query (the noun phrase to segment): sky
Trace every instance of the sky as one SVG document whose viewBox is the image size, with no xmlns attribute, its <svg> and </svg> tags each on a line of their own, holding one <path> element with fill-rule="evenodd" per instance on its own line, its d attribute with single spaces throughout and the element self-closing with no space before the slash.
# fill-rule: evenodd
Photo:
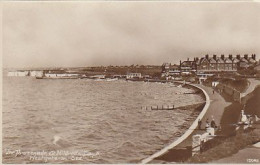
<svg viewBox="0 0 260 165">
<path fill-rule="evenodd" d="M 133 64 L 146 65 L 160 65 L 165 62 L 169 62 L 178 64 L 180 60 L 192 59 L 195 57 L 201 57 L 207 54 L 211 55 L 230 54 L 255 54 L 259 60 L 260 54 L 260 3 L 254 2 L 158 2 L 84 2 L 80 1 L 74 2 L 3 2 L 2 29 L 3 67 L 76 67 L 110 65 L 129 65 Z"/>
</svg>

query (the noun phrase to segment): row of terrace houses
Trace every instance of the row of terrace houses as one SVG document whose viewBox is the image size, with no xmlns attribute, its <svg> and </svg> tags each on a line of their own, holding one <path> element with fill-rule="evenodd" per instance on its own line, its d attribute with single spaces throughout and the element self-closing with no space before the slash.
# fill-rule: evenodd
<svg viewBox="0 0 260 165">
<path fill-rule="evenodd" d="M 212 57 L 209 57 L 209 55 L 204 55 L 206 56 L 199 59 L 200 58 L 195 58 L 194 60 L 195 64 L 195 68 L 198 73 L 198 71 L 205 72 L 215 72 L 226 71 L 224 72 L 236 71 L 240 69 L 247 68 L 251 66 L 255 66 L 257 63 L 256 59 L 256 55 L 254 54 L 250 57 L 246 54 L 242 57 L 239 55 L 234 56 L 230 54 L 229 56 L 226 56 L 222 54 L 220 57 L 217 57 L 217 55 L 213 55 Z"/>
<path fill-rule="evenodd" d="M 201 58 L 194 58 L 193 60 L 189 60 L 189 58 L 185 61 L 180 61 L 180 65 L 179 66 L 175 65 L 172 65 L 168 63 L 164 63 L 162 66 L 162 76 L 173 76 L 182 74 L 182 75 L 194 73 L 208 73 L 213 74 L 217 72 L 236 72 L 237 70 L 256 66 L 257 62 L 255 53 L 248 57 L 248 53 L 243 56 L 238 55 L 234 56 L 230 54 L 229 56 L 222 55 L 220 56 L 214 55 L 210 57 L 208 54 Z"/>
</svg>

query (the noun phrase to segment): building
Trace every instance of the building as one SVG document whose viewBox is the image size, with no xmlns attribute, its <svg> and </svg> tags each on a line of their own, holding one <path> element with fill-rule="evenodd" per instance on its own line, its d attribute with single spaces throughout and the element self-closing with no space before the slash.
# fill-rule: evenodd
<svg viewBox="0 0 260 165">
<path fill-rule="evenodd" d="M 42 77 L 44 75 L 44 71 L 31 70 L 30 72 L 29 70 L 29 76 L 36 77 Z"/>
<path fill-rule="evenodd" d="M 195 59 L 193 60 L 189 60 L 189 57 L 187 60 L 182 62 L 181 60 L 180 63 L 179 69 L 181 74 L 182 75 L 189 75 L 196 72 L 197 67 Z"/>
<path fill-rule="evenodd" d="M 235 56 L 231 55 L 230 53 L 227 57 L 223 54 L 219 56 L 215 55 L 211 56 L 211 58 L 208 54 L 201 58 L 196 57 L 192 60 L 189 59 L 189 58 L 185 61 L 180 61 L 179 67 L 178 65 L 171 65 L 171 63 L 164 63 L 162 66 L 162 72 L 161 76 L 166 78 L 166 79 L 174 77 L 189 75 L 195 75 L 199 78 L 200 82 L 204 81 L 205 80 L 209 77 L 214 75 L 217 73 L 226 73 L 231 74 L 240 70 L 242 70 L 250 68 L 254 68 L 258 63 L 256 59 L 256 55 L 254 54 L 253 53 L 250 57 L 247 53 L 243 57 L 239 54 Z"/>
<path fill-rule="evenodd" d="M 223 54 L 219 57 L 216 56 L 218 55 L 213 55 L 213 57 L 209 57 L 209 55 L 204 56 L 206 57 L 199 58 L 201 59 L 195 58 L 195 59 L 197 66 L 197 72 L 212 72 L 210 73 L 216 72 L 229 71 L 227 72 L 237 71 L 237 63 L 239 62 L 238 58 L 234 58 L 232 57 L 234 56 L 230 55 L 227 57 L 226 58 Z"/>
<path fill-rule="evenodd" d="M 165 77 L 175 77 L 180 75 L 180 70 L 178 65 L 173 65 L 170 63 L 164 63 L 162 66 L 162 75 L 160 76 Z"/>
<path fill-rule="evenodd" d="M 138 78 L 138 79 L 142 78 L 142 77 L 141 73 L 128 73 L 126 76 L 127 79 L 134 79 Z"/>
<path fill-rule="evenodd" d="M 56 73 L 58 74 L 54 73 L 45 73 L 44 76 L 50 78 L 58 78 L 73 77 L 77 77 L 80 75 L 76 74 L 68 74 L 66 73 L 62 74 Z M 36 76 L 39 77 L 43 77 L 41 76 Z"/>
<path fill-rule="evenodd" d="M 13 77 L 21 77 L 28 76 L 29 75 L 29 71 L 24 71 L 20 70 L 22 71 L 19 70 L 17 71 L 9 71 L 7 75 L 7 76 L 11 77 L 15 76 Z"/>
<path fill-rule="evenodd" d="M 223 54 L 219 57 L 217 55 L 213 55 L 211 58 L 208 54 L 201 58 L 194 58 L 193 62 L 188 59 L 187 61 L 180 62 L 180 70 L 182 73 L 185 72 L 190 73 L 194 72 L 201 73 L 207 73 L 226 72 L 236 72 L 237 70 L 246 68 L 253 67 L 257 64 L 256 57 L 254 53 L 250 58 L 246 53 L 242 58 L 240 55 L 234 56 L 231 53 L 228 57 Z"/>
</svg>

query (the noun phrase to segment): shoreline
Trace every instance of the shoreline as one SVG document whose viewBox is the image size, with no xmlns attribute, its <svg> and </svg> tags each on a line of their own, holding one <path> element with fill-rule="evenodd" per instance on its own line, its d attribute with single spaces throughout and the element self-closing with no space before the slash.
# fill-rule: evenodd
<svg viewBox="0 0 260 165">
<path fill-rule="evenodd" d="M 188 138 L 197 127 L 199 118 L 200 119 L 203 118 L 207 111 L 210 104 L 210 100 L 208 94 L 205 90 L 200 87 L 195 85 L 196 84 L 185 84 L 185 86 L 187 85 L 193 88 L 199 89 L 203 94 L 205 98 L 205 106 L 204 104 L 203 108 L 200 113 L 197 117 L 193 122 L 190 127 L 186 130 L 184 134 L 183 134 L 178 138 L 170 144 L 165 147 L 159 151 L 155 153 L 149 157 L 145 159 L 142 160 L 141 163 L 144 164 L 148 163 L 152 161 L 156 158 L 161 156 L 181 143 Z"/>
</svg>

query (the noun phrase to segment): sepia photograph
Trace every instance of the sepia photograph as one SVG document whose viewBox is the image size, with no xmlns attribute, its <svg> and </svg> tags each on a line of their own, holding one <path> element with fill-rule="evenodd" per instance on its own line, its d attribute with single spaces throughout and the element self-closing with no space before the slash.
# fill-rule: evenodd
<svg viewBox="0 0 260 165">
<path fill-rule="evenodd" d="M 2 164 L 228 164 L 260 164 L 260 2 L 251 1 L 93 1 L 5 1 L 0 3 L 1 13 L 1 66 L 2 152 Z"/>
</svg>

